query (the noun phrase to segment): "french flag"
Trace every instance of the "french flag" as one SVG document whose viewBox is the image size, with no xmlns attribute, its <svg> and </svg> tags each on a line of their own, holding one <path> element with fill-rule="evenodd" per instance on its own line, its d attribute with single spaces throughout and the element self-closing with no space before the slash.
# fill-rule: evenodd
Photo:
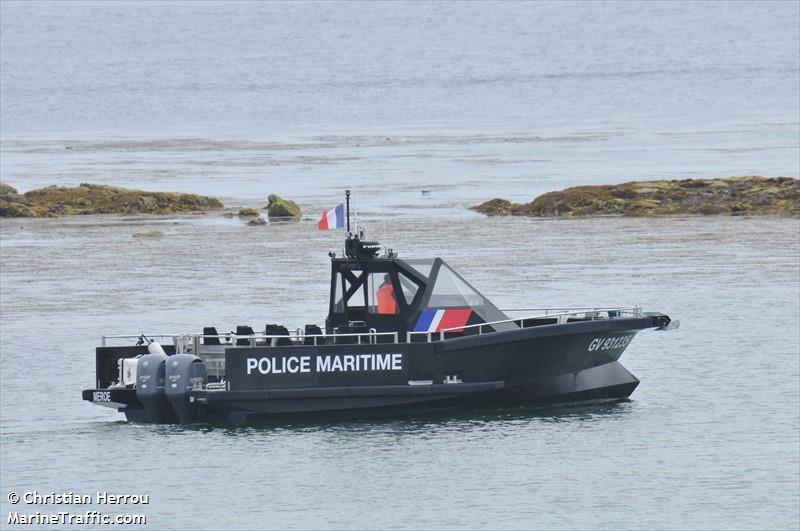
<svg viewBox="0 0 800 531">
<path fill-rule="evenodd" d="M 455 329 L 451 332 L 456 332 L 463 331 L 463 328 L 467 323 L 472 313 L 471 308 L 449 309 L 429 309 L 423 310 L 414 328 L 415 332 L 439 332 L 444 329 Z"/>
<path fill-rule="evenodd" d="M 332 210 L 324 212 L 318 224 L 318 230 L 328 230 L 342 228 L 345 226 L 344 219 L 344 204 L 339 204 Z"/>
</svg>

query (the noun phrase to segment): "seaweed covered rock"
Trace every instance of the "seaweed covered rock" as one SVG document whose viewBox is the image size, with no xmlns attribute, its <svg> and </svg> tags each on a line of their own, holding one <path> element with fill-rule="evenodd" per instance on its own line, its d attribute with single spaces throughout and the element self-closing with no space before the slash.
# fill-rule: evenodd
<svg viewBox="0 0 800 531">
<path fill-rule="evenodd" d="M 288 200 L 274 194 L 270 194 L 268 197 L 267 213 L 269 218 L 294 218 L 299 219 L 301 216 L 301 209 L 294 201 Z"/>
<path fill-rule="evenodd" d="M 691 214 L 698 215 L 769 215 L 800 216 L 800 180 L 788 177 L 768 178 L 753 176 L 702 180 L 694 179 L 629 182 L 617 185 L 579 186 L 544 194 L 525 204 L 518 204 L 500 199 L 494 199 L 470 208 L 488 215 L 520 215 L 542 217 L 615 216 L 639 216 L 643 217 Z"/>
<path fill-rule="evenodd" d="M 150 230 L 150 231 L 135 233 L 131 236 L 134 238 L 158 238 L 163 236 L 162 232 L 155 230 Z"/>
<path fill-rule="evenodd" d="M 18 194 L 18 192 L 16 188 L 5 183 L 1 182 L 0 183 L 0 196 L 3 196 L 9 194 L 14 194 L 14 195 Z"/>
<path fill-rule="evenodd" d="M 41 217 L 24 203 L 18 202 L 8 201 L 4 198 L 0 198 L 0 217 Z"/>
<path fill-rule="evenodd" d="M 0 183 L 0 217 L 34 217 L 37 215 L 29 208 L 30 202 L 23 196 L 18 194 L 17 189 L 5 183 Z"/>
<path fill-rule="evenodd" d="M 516 211 L 521 205 L 510 202 L 512 201 L 496 198 L 470 208 L 472 209 L 490 216 L 503 215 L 513 215 L 517 213 Z"/>
<path fill-rule="evenodd" d="M 242 208 L 238 211 L 237 215 L 240 217 L 254 217 L 259 216 L 259 212 L 252 208 Z"/>
<path fill-rule="evenodd" d="M 214 198 L 194 194 L 141 191 L 109 186 L 83 183 L 76 187 L 65 187 L 53 186 L 29 191 L 21 195 L 11 193 L 0 196 L 0 217 L 54 217 L 64 215 L 110 214 L 130 214 L 134 213 L 165 214 L 195 212 L 223 208 L 222 202 Z"/>
</svg>

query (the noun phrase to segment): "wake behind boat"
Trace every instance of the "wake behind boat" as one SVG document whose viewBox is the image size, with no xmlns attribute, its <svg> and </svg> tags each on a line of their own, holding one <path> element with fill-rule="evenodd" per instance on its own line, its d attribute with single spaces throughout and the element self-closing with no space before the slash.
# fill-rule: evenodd
<svg viewBox="0 0 800 531">
<path fill-rule="evenodd" d="M 640 382 L 617 361 L 640 330 L 674 328 L 668 315 L 642 312 L 639 307 L 545 310 L 521 317 L 508 317 L 442 259 L 402 259 L 390 249 L 382 253 L 380 245 L 350 231 L 348 191 L 345 250 L 341 258 L 331 253 L 330 301 L 324 327 L 309 325 L 291 332 L 284 326 L 268 324 L 258 334 L 249 326 L 238 326 L 236 332 L 220 333 L 213 327 L 205 327 L 202 333 L 105 336 L 96 351 L 96 387 L 82 391 L 84 400 L 119 410 L 130 421 L 165 423 L 249 424 L 297 416 L 364 416 L 407 414 L 449 408 L 496 404 L 500 405 L 626 398 Z M 319 228 L 335 228 L 344 225 L 344 205 L 323 216 Z"/>
</svg>

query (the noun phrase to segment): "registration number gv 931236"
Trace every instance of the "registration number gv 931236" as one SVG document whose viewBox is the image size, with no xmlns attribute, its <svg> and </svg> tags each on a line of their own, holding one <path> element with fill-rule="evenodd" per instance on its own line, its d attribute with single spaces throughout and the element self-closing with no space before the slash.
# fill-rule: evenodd
<svg viewBox="0 0 800 531">
<path fill-rule="evenodd" d="M 595 338 L 588 344 L 588 352 L 599 351 L 605 351 L 619 349 L 627 346 L 633 338 L 633 335 L 627 335 L 623 336 Z"/>
</svg>

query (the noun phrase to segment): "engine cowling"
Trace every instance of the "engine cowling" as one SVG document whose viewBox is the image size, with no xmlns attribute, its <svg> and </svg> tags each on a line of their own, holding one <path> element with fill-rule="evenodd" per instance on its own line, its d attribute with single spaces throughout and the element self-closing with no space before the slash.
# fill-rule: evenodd
<svg viewBox="0 0 800 531">
<path fill-rule="evenodd" d="M 150 353 L 145 355 L 138 359 L 136 371 L 136 394 L 139 400 L 143 405 L 146 412 L 145 416 L 148 422 L 161 423 L 168 423 L 174 421 L 174 415 L 164 393 L 165 385 L 165 367 L 168 356 L 162 352 Z"/>
<path fill-rule="evenodd" d="M 177 354 L 168 358 L 166 363 L 164 392 L 181 425 L 199 421 L 198 404 L 191 395 L 192 390 L 202 389 L 207 382 L 207 374 L 205 365 L 201 359 L 191 354 Z"/>
</svg>

